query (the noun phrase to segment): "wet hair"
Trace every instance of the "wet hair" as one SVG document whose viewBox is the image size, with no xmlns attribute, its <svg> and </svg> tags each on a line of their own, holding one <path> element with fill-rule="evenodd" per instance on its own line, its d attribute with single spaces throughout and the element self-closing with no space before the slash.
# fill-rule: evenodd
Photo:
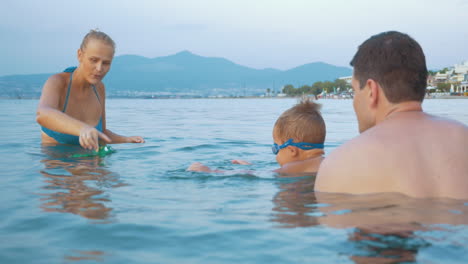
<svg viewBox="0 0 468 264">
<path fill-rule="evenodd" d="M 284 142 L 291 138 L 296 142 L 303 142 L 319 144 L 323 144 L 325 140 L 326 130 L 325 123 L 320 112 L 321 105 L 313 102 L 307 98 L 302 98 L 299 103 L 284 112 L 277 120 L 274 126 L 274 133 L 276 137 Z"/>
<path fill-rule="evenodd" d="M 354 68 L 354 77 L 359 81 L 361 89 L 364 88 L 368 79 L 372 79 L 380 84 L 388 100 L 392 103 L 397 103 L 407 101 L 417 101 L 422 102 L 426 91 L 427 81 L 427 70 L 425 56 L 421 47 L 413 38 L 406 34 L 395 31 L 389 31 L 374 35 L 360 45 L 357 52 L 350 63 Z"/>
<path fill-rule="evenodd" d="M 81 43 L 80 48 L 81 50 L 85 50 L 89 41 L 93 39 L 102 41 L 107 44 L 111 46 L 114 50 L 115 52 L 115 43 L 112 39 L 112 38 L 107 35 L 107 34 L 103 32 L 98 30 L 99 29 L 93 29 L 95 30 L 90 30 L 90 32 L 86 34 Z"/>
</svg>

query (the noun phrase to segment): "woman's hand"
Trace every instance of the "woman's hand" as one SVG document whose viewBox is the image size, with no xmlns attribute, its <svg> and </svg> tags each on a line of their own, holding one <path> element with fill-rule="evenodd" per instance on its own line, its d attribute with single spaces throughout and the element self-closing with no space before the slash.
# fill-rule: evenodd
<svg viewBox="0 0 468 264">
<path fill-rule="evenodd" d="M 132 137 L 127 137 L 127 143 L 143 143 L 146 141 L 142 138 L 144 137 L 138 136 L 130 136 Z"/>
<path fill-rule="evenodd" d="M 81 146 L 86 149 L 90 150 L 94 149 L 94 150 L 98 151 L 99 147 L 99 139 L 101 139 L 107 143 L 111 143 L 111 139 L 106 135 L 102 133 L 95 128 L 90 126 L 86 126 L 80 130 L 79 141 Z"/>
</svg>

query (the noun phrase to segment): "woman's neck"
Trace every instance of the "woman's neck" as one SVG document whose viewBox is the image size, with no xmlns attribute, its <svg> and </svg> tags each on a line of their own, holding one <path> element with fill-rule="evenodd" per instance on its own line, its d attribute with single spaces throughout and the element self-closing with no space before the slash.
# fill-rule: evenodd
<svg viewBox="0 0 468 264">
<path fill-rule="evenodd" d="M 91 86 L 91 84 L 87 81 L 80 68 L 79 66 L 72 74 L 73 74 L 72 78 L 73 86 L 75 90 L 83 91 L 87 91 Z"/>
</svg>

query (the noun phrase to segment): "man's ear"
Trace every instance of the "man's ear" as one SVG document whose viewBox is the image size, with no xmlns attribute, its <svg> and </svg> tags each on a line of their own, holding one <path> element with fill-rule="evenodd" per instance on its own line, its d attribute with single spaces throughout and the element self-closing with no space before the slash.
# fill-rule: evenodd
<svg viewBox="0 0 468 264">
<path fill-rule="evenodd" d="M 376 108 L 378 105 L 381 91 L 379 83 L 378 83 L 372 79 L 368 79 L 366 84 L 369 88 L 368 92 L 369 106 L 372 108 Z"/>
</svg>

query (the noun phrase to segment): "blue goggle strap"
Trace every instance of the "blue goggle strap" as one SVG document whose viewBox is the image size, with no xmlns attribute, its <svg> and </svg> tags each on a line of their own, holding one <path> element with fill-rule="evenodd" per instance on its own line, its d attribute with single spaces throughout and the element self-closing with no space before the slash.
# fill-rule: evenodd
<svg viewBox="0 0 468 264">
<path fill-rule="evenodd" d="M 301 142 L 295 143 L 293 142 L 288 145 L 299 147 L 298 148 L 305 150 L 316 149 L 322 149 L 324 148 L 324 144 L 320 144 L 310 143 Z"/>
<path fill-rule="evenodd" d="M 275 143 L 272 149 L 274 154 L 277 154 L 281 149 L 286 147 L 289 146 L 294 146 L 304 150 L 317 149 L 322 149 L 324 148 L 324 144 L 320 144 L 301 142 L 295 143 L 294 144 L 293 139 L 290 139 L 283 144 L 279 146 L 276 144 Z"/>
</svg>

